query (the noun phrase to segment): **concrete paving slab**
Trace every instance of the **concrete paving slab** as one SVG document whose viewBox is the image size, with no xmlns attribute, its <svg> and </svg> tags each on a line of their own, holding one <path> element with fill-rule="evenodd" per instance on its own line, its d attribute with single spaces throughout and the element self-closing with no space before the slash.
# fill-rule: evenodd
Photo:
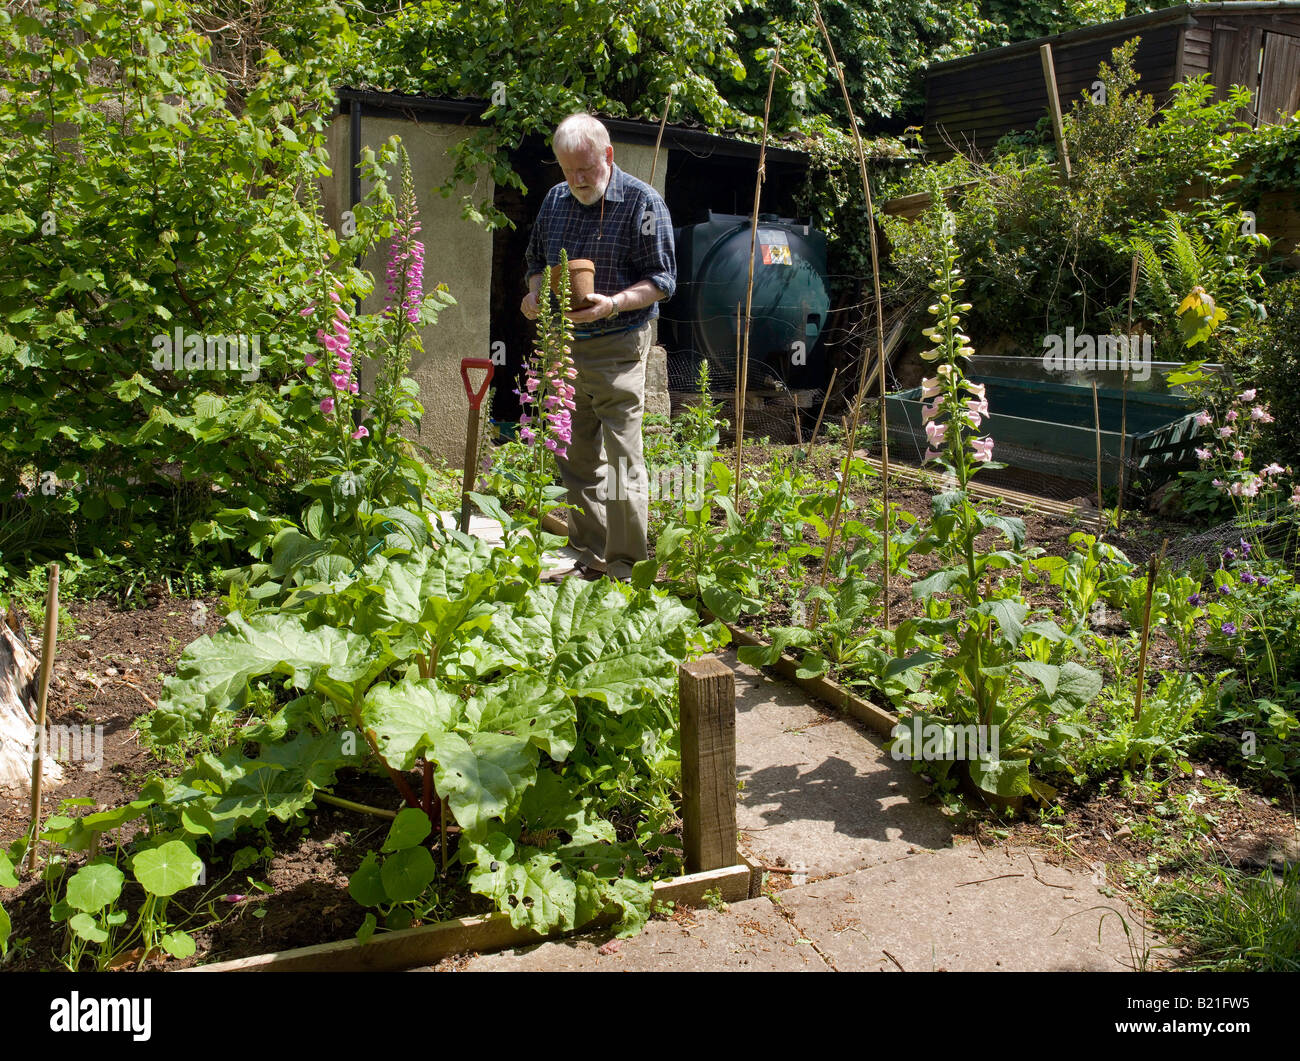
<svg viewBox="0 0 1300 1061">
<path fill-rule="evenodd" d="M 767 898 L 731 904 L 725 912 L 706 909 L 688 911 L 671 920 L 652 920 L 638 937 L 613 943 L 611 932 L 589 934 L 526 948 L 473 957 L 462 970 L 471 972 L 578 971 L 601 972 L 628 971 L 828 971 L 828 967 L 809 942 L 798 943 L 799 935 Z M 614 947 L 613 953 L 601 953 L 601 946 Z"/>
<path fill-rule="evenodd" d="M 738 799 L 738 824 L 748 854 L 767 864 L 805 864 L 812 876 L 842 873 L 908 856 L 920 850 L 935 850 L 951 846 L 951 830 L 939 808 L 920 802 L 927 787 L 908 767 L 880 749 L 881 740 L 858 722 L 825 705 L 810 704 L 807 693 L 790 683 L 771 680 L 754 668 L 739 663 L 733 651 L 720 654 L 735 671 L 737 695 L 737 778 L 744 784 Z"/>
<path fill-rule="evenodd" d="M 837 971 L 1121 971 L 1133 968 L 1133 959 L 1118 913 L 1123 916 L 1141 949 L 1142 920 L 1119 900 L 1102 896 L 1088 875 L 1047 864 L 1040 855 L 1009 848 L 979 850 L 974 844 L 941 851 L 927 852 L 829 880 L 807 884 L 780 893 L 781 906 Z"/>
</svg>

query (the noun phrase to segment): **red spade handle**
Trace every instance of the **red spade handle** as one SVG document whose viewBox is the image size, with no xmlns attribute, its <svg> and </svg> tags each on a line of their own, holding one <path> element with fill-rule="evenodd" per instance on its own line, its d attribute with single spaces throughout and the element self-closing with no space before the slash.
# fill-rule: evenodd
<svg viewBox="0 0 1300 1061">
<path fill-rule="evenodd" d="M 460 370 L 467 398 L 472 410 L 478 411 L 483 398 L 494 375 L 494 364 L 490 359 L 476 358 L 465 358 L 461 360 Z M 480 368 L 486 370 L 486 375 L 477 391 L 473 388 L 467 371 L 472 368 Z"/>
</svg>

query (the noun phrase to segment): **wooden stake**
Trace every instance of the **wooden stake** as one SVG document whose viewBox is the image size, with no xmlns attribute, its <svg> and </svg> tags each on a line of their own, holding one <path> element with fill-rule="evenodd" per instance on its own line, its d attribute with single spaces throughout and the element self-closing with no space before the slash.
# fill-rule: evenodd
<svg viewBox="0 0 1300 1061">
<path fill-rule="evenodd" d="M 1160 564 L 1164 557 L 1168 542 L 1165 537 L 1158 555 L 1153 555 L 1148 562 L 1146 596 L 1140 650 L 1138 680 L 1134 716 L 1135 721 L 1140 720 L 1143 700 L 1149 636 L 1151 606 L 1155 582 Z"/>
<path fill-rule="evenodd" d="M 54 659 L 57 636 L 59 569 L 58 563 L 51 563 L 48 568 L 48 583 L 45 605 L 46 611 L 43 635 L 41 668 L 38 686 L 37 711 L 33 757 L 30 814 L 30 837 L 27 866 L 29 875 L 35 871 L 41 819 L 41 804 L 47 711 L 47 700 Z"/>
<path fill-rule="evenodd" d="M 809 443 L 809 447 L 810 453 L 815 443 L 828 401 L 832 392 L 838 370 L 838 367 L 834 368 L 822 402 L 819 411 Z"/>
<path fill-rule="evenodd" d="M 751 242 L 749 255 L 747 287 L 739 375 L 739 393 L 742 410 L 747 388 L 749 338 L 752 321 L 752 297 L 754 282 L 754 261 L 762 184 L 765 178 L 765 157 L 771 102 L 782 43 L 778 39 L 771 67 L 765 106 L 762 137 L 751 221 Z M 738 414 L 741 426 L 737 435 L 735 487 L 736 491 L 734 506 L 739 510 L 742 460 L 744 411 Z"/>
<path fill-rule="evenodd" d="M 814 0 L 813 7 L 816 20 L 827 46 L 832 66 L 837 74 L 857 151 L 868 219 L 877 330 L 877 360 L 880 378 L 880 422 L 882 453 L 881 470 L 884 538 L 884 556 L 882 578 L 883 628 L 890 629 L 889 587 L 890 523 L 889 488 L 890 476 L 885 396 L 884 345 L 884 324 L 878 260 L 878 242 L 865 152 L 858 129 L 842 67 L 839 63 L 818 3 Z M 867 380 L 868 357 L 863 356 L 851 423 L 847 431 L 845 457 L 829 533 L 824 553 L 819 584 L 824 588 L 840 519 L 844 497 L 847 489 Z M 810 628 L 818 621 L 820 600 L 815 599 L 809 624 Z"/>
<path fill-rule="evenodd" d="M 1064 133 L 1063 120 L 1054 68 L 1053 54 L 1050 44 L 1042 44 L 1039 49 L 1043 72 L 1045 78 L 1050 112 L 1052 119 L 1054 135 L 1064 174 L 1067 180 L 1071 177 L 1071 167 Z"/>
<path fill-rule="evenodd" d="M 732 866 L 737 862 L 735 680 L 732 670 L 715 657 L 711 656 L 679 666 L 683 838 L 687 873 Z"/>
<path fill-rule="evenodd" d="M 1097 499 L 1098 517 L 1098 529 L 1100 535 L 1103 524 L 1104 512 L 1104 502 L 1102 472 L 1102 446 L 1097 383 L 1094 379 L 1092 386 L 1096 448 Z"/>
</svg>

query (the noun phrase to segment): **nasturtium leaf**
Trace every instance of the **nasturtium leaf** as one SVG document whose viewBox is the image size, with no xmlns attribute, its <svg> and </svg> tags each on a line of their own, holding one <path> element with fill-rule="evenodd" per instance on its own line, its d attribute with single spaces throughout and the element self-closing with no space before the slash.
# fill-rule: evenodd
<svg viewBox="0 0 1300 1061">
<path fill-rule="evenodd" d="M 0 904 L 0 956 L 7 954 L 8 948 L 8 942 L 11 932 L 11 921 L 3 906 Z"/>
<path fill-rule="evenodd" d="M 368 853 L 349 880 L 348 890 L 353 899 L 363 906 L 368 907 L 377 906 L 387 901 L 386 895 L 376 855 L 373 851 Z"/>
<path fill-rule="evenodd" d="M 162 936 L 160 941 L 164 950 L 175 958 L 182 959 L 193 955 L 196 951 L 196 944 L 192 936 L 183 931 L 173 931 Z"/>
<path fill-rule="evenodd" d="M 390 901 L 399 902 L 412 901 L 419 898 L 437 875 L 438 871 L 430 852 L 425 847 L 413 847 L 396 852 L 384 860 L 380 873 L 384 889 Z"/>
<path fill-rule="evenodd" d="M 90 914 L 82 912 L 74 915 L 69 921 L 69 925 L 77 936 L 90 942 L 97 943 L 106 942 L 109 937 L 109 933 L 98 925 Z"/>
<path fill-rule="evenodd" d="M 126 876 L 115 866 L 106 862 L 82 867 L 71 879 L 67 885 L 66 898 L 69 904 L 80 912 L 93 913 L 114 902 L 120 895 Z"/>
<path fill-rule="evenodd" d="M 360 943 L 366 943 L 373 935 L 377 926 L 377 920 L 374 914 L 368 912 L 365 917 L 361 926 L 356 933 L 356 937 Z"/>
<path fill-rule="evenodd" d="M 194 885 L 199 879 L 202 869 L 202 863 L 183 841 L 173 840 L 152 849 L 148 849 L 135 855 L 132 860 L 132 868 L 137 880 L 146 891 L 156 896 L 167 897 Z"/>
<path fill-rule="evenodd" d="M 415 846 L 425 839 L 431 831 L 432 827 L 429 817 L 420 808 L 406 807 L 399 811 L 380 850 L 385 853 L 392 852 Z"/>
</svg>

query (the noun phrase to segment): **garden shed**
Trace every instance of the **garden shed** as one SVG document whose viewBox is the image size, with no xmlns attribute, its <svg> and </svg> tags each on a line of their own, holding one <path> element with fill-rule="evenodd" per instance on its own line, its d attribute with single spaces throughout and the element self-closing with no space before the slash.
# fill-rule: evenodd
<svg viewBox="0 0 1300 1061">
<path fill-rule="evenodd" d="M 488 101 L 423 97 L 344 87 L 329 135 L 333 177 L 324 195 L 327 222 L 337 227 L 345 210 L 365 194 L 355 166 L 363 147 L 376 147 L 397 133 L 411 156 L 426 253 L 425 282 L 447 284 L 458 303 L 424 334 L 424 359 L 411 367 L 427 411 L 419 441 L 456 465 L 463 454 L 465 401 L 458 366 L 463 357 L 494 357 L 502 361 L 494 415 L 513 414 L 512 380 L 533 342 L 532 327 L 517 310 L 524 290 L 523 258 L 532 224 L 546 191 L 564 178 L 546 140 L 530 136 L 510 150 L 511 162 L 528 189 L 525 195 L 510 187 L 492 188 L 492 177 L 484 172 L 472 195 L 478 202 L 491 193 L 495 205 L 515 226 L 492 231 L 461 216 L 459 197 L 441 198 L 436 190 L 452 173 L 451 147 L 481 125 Z M 652 184 L 666 200 L 675 225 L 704 217 L 708 212 L 749 213 L 760 145 L 682 125 L 665 125 Z M 598 115 L 609 129 L 618 167 L 649 183 L 659 125 L 655 122 L 612 119 Z M 793 194 L 803 181 L 809 159 L 800 151 L 768 145 L 763 210 L 793 212 Z M 384 275 L 386 248 L 381 246 L 363 266 L 378 276 Z M 377 312 L 384 295 L 381 285 L 362 309 Z"/>
<path fill-rule="evenodd" d="M 1234 85 L 1243 85 L 1252 91 L 1252 106 L 1240 117 L 1255 124 L 1282 122 L 1300 106 L 1300 2 L 1188 4 L 985 51 L 931 66 L 926 76 L 923 136 L 929 159 L 941 162 L 957 152 L 987 152 L 1004 134 L 1031 129 L 1047 114 L 1048 96 L 1038 49 L 1044 44 L 1051 44 L 1059 94 L 1063 108 L 1093 85 L 1101 62 L 1108 61 L 1112 50 L 1135 36 L 1140 38 L 1134 62 L 1141 89 L 1154 95 L 1158 105 L 1168 100 L 1172 84 L 1207 73 L 1220 98 Z"/>
</svg>

